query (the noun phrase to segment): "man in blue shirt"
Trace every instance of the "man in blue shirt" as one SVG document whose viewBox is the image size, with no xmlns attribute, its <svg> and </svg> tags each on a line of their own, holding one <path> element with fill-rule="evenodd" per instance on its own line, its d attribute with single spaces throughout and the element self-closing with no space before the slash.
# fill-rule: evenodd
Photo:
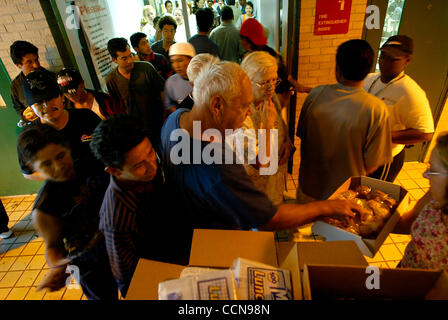
<svg viewBox="0 0 448 320">
<path fill-rule="evenodd" d="M 321 216 L 338 214 L 353 216 L 353 210 L 361 211 L 361 207 L 347 201 L 338 200 L 318 201 L 306 205 L 290 204 L 283 204 L 277 207 L 273 205 L 265 195 L 257 190 L 247 175 L 242 164 L 235 163 L 233 153 L 229 158 L 226 150 L 225 158 L 221 152 L 225 147 L 228 129 L 236 130 L 241 127 L 245 118 L 251 114 L 251 106 L 253 101 L 251 83 L 247 75 L 235 62 L 219 62 L 202 71 L 195 80 L 193 95 L 195 103 L 191 111 L 187 109 L 179 109 L 170 115 L 162 128 L 161 143 L 161 152 L 167 181 L 190 222 L 190 227 L 199 228 L 244 229 L 259 228 L 274 230 L 293 228 L 313 221 Z M 209 153 L 213 161 L 203 155 Z M 200 137 L 196 137 L 198 124 Z"/>
</svg>

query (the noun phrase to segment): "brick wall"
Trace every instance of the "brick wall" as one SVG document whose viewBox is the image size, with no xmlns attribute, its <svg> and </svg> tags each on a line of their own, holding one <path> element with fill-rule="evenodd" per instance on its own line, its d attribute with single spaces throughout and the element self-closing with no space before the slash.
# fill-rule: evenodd
<svg viewBox="0 0 448 320">
<path fill-rule="evenodd" d="M 365 12 L 367 0 L 352 0 L 351 14 L 350 19 L 349 30 L 347 34 L 327 35 L 314 35 L 314 29 L 316 5 L 316 0 L 302 0 L 301 5 L 300 28 L 298 79 L 300 83 L 312 87 L 336 82 L 335 75 L 335 58 L 337 47 L 342 43 L 351 39 L 360 39 L 365 21 Z M 297 150 L 294 159 L 293 175 L 297 177 L 300 160 L 299 152 L 300 148 L 300 140 L 296 136 L 295 143 Z M 307 95 L 305 94 L 298 94 L 297 110 L 296 115 L 296 128 L 302 105 Z"/>
<path fill-rule="evenodd" d="M 39 50 L 40 61 L 42 66 L 53 71 L 61 69 L 63 65 L 54 40 L 42 9 L 38 0 L 0 0 L 0 57 L 12 80 L 21 72 L 13 63 L 9 54 L 9 48 L 12 43 L 17 40 L 24 40 L 33 43 Z"/>
</svg>

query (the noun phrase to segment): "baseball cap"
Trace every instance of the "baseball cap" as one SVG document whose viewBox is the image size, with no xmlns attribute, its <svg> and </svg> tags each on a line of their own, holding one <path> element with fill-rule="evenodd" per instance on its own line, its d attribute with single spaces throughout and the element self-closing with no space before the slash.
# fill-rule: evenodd
<svg viewBox="0 0 448 320">
<path fill-rule="evenodd" d="M 262 46 L 267 44 L 267 40 L 263 26 L 257 20 L 253 18 L 250 18 L 243 22 L 243 23 L 240 29 L 240 35 L 249 38 L 250 41 L 254 44 L 258 46 Z"/>
<path fill-rule="evenodd" d="M 63 93 L 74 94 L 76 94 L 79 85 L 83 80 L 81 75 L 76 69 L 70 68 L 65 68 L 58 72 L 57 77 L 57 82 L 60 89 Z"/>
<path fill-rule="evenodd" d="M 403 35 L 396 35 L 388 38 L 388 40 L 381 46 L 380 50 L 386 52 L 391 55 L 395 57 L 398 57 L 410 54 L 414 53 L 413 52 L 413 41 L 410 37 Z"/>
<path fill-rule="evenodd" d="M 196 54 L 195 48 L 190 43 L 184 42 L 177 42 L 170 46 L 169 51 L 169 56 L 176 55 L 186 55 L 184 56 L 194 57 Z"/>
<path fill-rule="evenodd" d="M 37 71 L 33 71 L 26 76 L 22 84 L 24 95 L 28 106 L 44 101 L 53 99 L 59 96 L 61 93 L 55 78 L 40 70 L 35 70 Z"/>
</svg>

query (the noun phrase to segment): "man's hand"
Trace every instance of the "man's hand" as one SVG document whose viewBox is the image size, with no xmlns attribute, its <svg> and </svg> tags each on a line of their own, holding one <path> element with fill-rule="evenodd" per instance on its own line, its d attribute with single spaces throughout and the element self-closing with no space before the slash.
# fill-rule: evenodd
<svg viewBox="0 0 448 320">
<path fill-rule="evenodd" d="M 36 291 L 40 291 L 46 288 L 51 292 L 56 291 L 64 287 L 66 283 L 66 279 L 70 276 L 70 273 L 66 273 L 66 269 L 68 264 L 71 260 L 67 258 L 59 260 L 55 266 L 51 267 L 50 271 L 42 281 L 37 285 Z"/>
<path fill-rule="evenodd" d="M 362 212 L 364 209 L 359 205 L 347 200 L 326 200 L 321 202 L 324 207 L 322 211 L 321 216 L 343 215 L 344 216 L 354 217 L 357 212 Z"/>
</svg>

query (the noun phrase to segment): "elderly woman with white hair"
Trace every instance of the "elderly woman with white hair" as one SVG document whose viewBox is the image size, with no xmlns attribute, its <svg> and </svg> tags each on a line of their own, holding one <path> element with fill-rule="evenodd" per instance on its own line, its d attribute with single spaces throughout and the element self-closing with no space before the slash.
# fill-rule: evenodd
<svg viewBox="0 0 448 320">
<path fill-rule="evenodd" d="M 287 162 L 292 149 L 292 145 L 288 135 L 287 125 L 281 116 L 281 105 L 275 93 L 275 89 L 279 82 L 277 71 L 277 61 L 270 55 L 266 52 L 261 51 L 257 51 L 247 55 L 241 64 L 242 69 L 247 73 L 251 81 L 254 102 L 252 108 L 252 114 L 245 119 L 243 126 L 243 130 L 244 134 L 255 141 L 253 144 L 245 143 L 245 156 L 251 153 L 257 155 L 257 161 L 253 164 L 246 164 L 245 167 L 247 173 L 259 191 L 263 191 L 276 206 L 284 201 L 283 194 L 285 187 L 287 168 Z M 262 152 L 265 157 L 271 161 L 278 161 L 278 168 L 275 173 L 267 175 L 261 175 L 260 167 L 272 166 L 268 163 L 259 162 Z M 258 135 L 258 129 L 262 129 L 266 130 L 266 135 L 270 138 L 264 143 L 260 142 L 261 136 Z M 277 130 L 277 140 L 272 133 L 272 130 Z M 277 157 L 271 152 L 278 153 Z M 255 150 L 248 150 L 251 148 Z"/>
</svg>

